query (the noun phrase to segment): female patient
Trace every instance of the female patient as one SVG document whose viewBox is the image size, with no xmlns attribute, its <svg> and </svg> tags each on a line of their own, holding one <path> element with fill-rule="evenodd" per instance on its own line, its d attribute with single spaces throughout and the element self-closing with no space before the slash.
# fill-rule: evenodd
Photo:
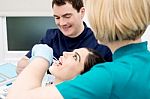
<svg viewBox="0 0 150 99">
<path fill-rule="evenodd" d="M 86 48 L 82 48 L 78 49 L 73 50 L 75 51 L 69 52 L 63 52 L 63 57 L 62 55 L 59 59 L 59 64 L 55 62 L 50 67 L 49 69 L 52 75 L 56 76 L 54 77 L 56 78 L 54 83 L 57 84 L 64 81 L 72 79 L 78 75 L 82 74 L 90 70 L 91 67 L 96 64 L 105 62 L 105 61 L 98 52 L 92 49 Z M 42 76 L 37 74 L 40 73 L 36 71 L 39 71 L 33 68 L 37 68 L 42 71 L 43 76 L 47 69 L 43 72 L 42 68 L 44 67 L 42 66 L 47 66 L 52 63 L 53 55 L 53 50 L 45 44 L 38 44 L 40 45 L 35 45 L 32 50 L 33 59 L 29 65 L 29 67 L 31 66 L 31 68 L 26 68 L 22 73 L 18 76 L 16 81 L 20 79 L 21 80 L 26 80 L 27 81 L 22 87 L 20 88 L 23 89 L 27 90 L 21 92 L 23 93 L 27 91 L 28 90 L 32 89 L 34 89 L 32 88 L 37 86 L 32 86 L 31 83 L 38 84 L 38 82 L 35 82 L 35 79 L 39 79 L 39 76 Z M 34 73 L 32 72 L 27 75 L 34 75 L 34 78 L 31 80 L 27 79 L 23 77 L 22 79 L 22 76 L 26 73 L 32 69 L 34 69 Z M 51 88 L 49 87 L 54 85 L 52 83 L 52 85 L 45 87 L 41 87 L 42 89 L 43 90 L 39 89 L 36 90 L 41 90 L 39 94 L 45 93 L 47 91 L 43 91 Z M 28 95 L 27 95 L 21 97 L 25 97 L 22 99 L 29 99 Z M 18 83 L 14 82 L 12 89 L 14 89 L 13 87 Z M 29 89 L 25 87 L 23 87 L 27 85 L 28 86 L 29 84 L 30 88 Z M 17 97 L 11 96 L 10 96 L 11 98 L 9 99 L 13 99 L 12 97 L 14 97 L 14 99 L 17 99 Z M 43 94 L 41 99 L 47 99 L 45 98 L 48 96 L 44 96 L 44 98 L 43 98 Z M 46 64 L 48 63 L 44 61 L 46 60 L 49 60 L 49 64 Z M 15 87 L 15 89 L 21 89 L 19 88 L 19 87 Z M 18 93 L 17 91 L 13 91 L 14 92 L 12 93 Z M 9 92 L 11 92 L 12 91 L 11 88 Z M 15 95 L 16 94 L 11 94 L 11 95 Z M 32 67 L 33 65 L 36 67 Z M 42 53 L 47 52 L 44 54 Z M 46 53 L 48 52 L 49 54 Z M 32 95 L 32 90 L 31 93 Z M 34 58 L 35 56 L 35 60 Z M 41 80 L 42 82 L 42 79 Z"/>
<path fill-rule="evenodd" d="M 88 48 L 78 48 L 80 49 L 76 49 L 72 52 L 63 52 L 63 56 L 60 57 L 59 60 L 60 63 L 56 62 L 53 63 L 51 67 L 50 65 L 49 72 L 50 70 L 51 74 L 55 76 L 55 84 L 56 84 L 63 81 L 68 80 L 73 78 L 79 74 L 82 74 L 90 70 L 91 67 L 98 63 L 102 63 L 105 62 L 103 58 L 101 57 L 100 53 L 99 53 L 95 50 Z"/>
</svg>

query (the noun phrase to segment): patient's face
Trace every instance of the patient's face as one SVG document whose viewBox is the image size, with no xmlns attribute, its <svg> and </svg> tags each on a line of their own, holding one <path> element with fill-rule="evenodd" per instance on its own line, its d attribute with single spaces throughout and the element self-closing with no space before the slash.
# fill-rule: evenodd
<svg viewBox="0 0 150 99">
<path fill-rule="evenodd" d="M 49 70 L 50 70 L 50 71 L 55 77 L 64 81 L 65 80 L 71 79 L 75 77 L 77 75 L 81 73 L 84 69 L 84 63 L 89 52 L 86 48 L 79 48 L 81 49 L 76 49 L 72 52 L 63 52 L 63 56 L 60 57 L 59 60 L 61 63 L 62 64 L 57 64 L 55 63 L 51 66 Z"/>
</svg>

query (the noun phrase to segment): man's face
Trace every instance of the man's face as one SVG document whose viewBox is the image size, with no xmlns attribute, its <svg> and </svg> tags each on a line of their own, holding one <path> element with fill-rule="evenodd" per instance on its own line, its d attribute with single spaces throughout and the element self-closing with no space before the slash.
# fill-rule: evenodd
<svg viewBox="0 0 150 99">
<path fill-rule="evenodd" d="M 84 8 L 81 8 L 79 12 L 77 12 L 77 10 L 73 8 L 71 4 L 67 3 L 64 5 L 60 6 L 54 5 L 53 9 L 54 15 L 55 20 L 56 24 L 58 27 L 62 32 L 65 36 L 71 37 L 75 37 L 79 35 L 83 30 L 84 29 L 83 25 L 83 21 L 82 20 L 84 16 Z"/>
</svg>

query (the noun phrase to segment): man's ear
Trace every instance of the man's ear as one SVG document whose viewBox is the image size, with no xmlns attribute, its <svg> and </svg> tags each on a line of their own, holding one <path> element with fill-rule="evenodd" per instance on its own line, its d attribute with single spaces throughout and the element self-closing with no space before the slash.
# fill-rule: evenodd
<svg viewBox="0 0 150 99">
<path fill-rule="evenodd" d="M 80 10 L 81 17 L 83 20 L 83 18 L 85 14 L 85 7 L 82 7 Z"/>
</svg>

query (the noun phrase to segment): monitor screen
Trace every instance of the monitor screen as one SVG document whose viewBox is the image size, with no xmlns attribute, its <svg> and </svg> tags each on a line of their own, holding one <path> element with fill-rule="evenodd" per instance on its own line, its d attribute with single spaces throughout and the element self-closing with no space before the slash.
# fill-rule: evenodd
<svg viewBox="0 0 150 99">
<path fill-rule="evenodd" d="M 39 42 L 39 41 L 45 34 L 47 30 L 48 29 L 53 28 L 57 28 L 53 17 L 52 16 L 50 17 L 6 17 L 7 33 L 8 51 L 25 51 L 31 49 L 34 44 Z"/>
</svg>

